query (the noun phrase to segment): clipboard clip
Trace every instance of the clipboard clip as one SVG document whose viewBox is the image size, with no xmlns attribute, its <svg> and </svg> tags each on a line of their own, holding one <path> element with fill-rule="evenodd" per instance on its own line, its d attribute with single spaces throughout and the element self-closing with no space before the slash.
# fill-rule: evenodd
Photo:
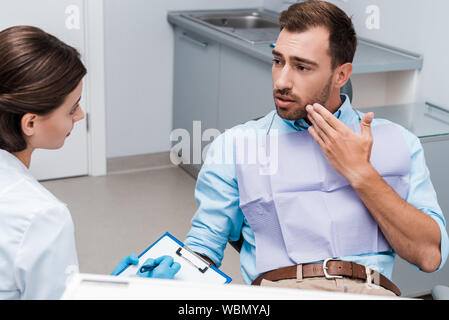
<svg viewBox="0 0 449 320">
<path fill-rule="evenodd" d="M 185 260 L 192 265 L 202 273 L 204 274 L 210 266 L 208 262 L 207 262 L 202 258 L 188 248 L 186 247 L 179 247 L 176 252 L 177 255 Z M 203 266 L 202 268 L 201 263 L 205 264 L 204 268 Z"/>
</svg>

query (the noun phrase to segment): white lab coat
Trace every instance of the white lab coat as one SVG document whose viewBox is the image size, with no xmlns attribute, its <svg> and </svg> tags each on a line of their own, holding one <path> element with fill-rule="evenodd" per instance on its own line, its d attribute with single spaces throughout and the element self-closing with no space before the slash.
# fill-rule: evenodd
<svg viewBox="0 0 449 320">
<path fill-rule="evenodd" d="M 32 176 L 27 168 L 13 155 L 0 149 L 0 299 L 59 299 L 64 291 L 67 279 L 70 274 L 78 271 L 78 261 L 76 252 L 73 221 L 65 204 L 58 200 L 36 180 Z"/>
</svg>

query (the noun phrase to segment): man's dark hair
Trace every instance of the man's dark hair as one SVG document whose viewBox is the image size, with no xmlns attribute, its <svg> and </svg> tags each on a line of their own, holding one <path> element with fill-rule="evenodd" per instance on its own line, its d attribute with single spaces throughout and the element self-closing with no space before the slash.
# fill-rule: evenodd
<svg viewBox="0 0 449 320">
<path fill-rule="evenodd" d="M 343 64 L 353 62 L 354 57 L 357 46 L 357 36 L 352 22 L 345 12 L 336 6 L 326 1 L 309 0 L 292 5 L 287 10 L 282 12 L 280 16 L 280 20 L 281 30 L 285 29 L 290 32 L 304 32 L 314 27 L 324 27 L 330 32 L 329 43 L 329 54 L 331 58 L 332 70 Z"/>
</svg>

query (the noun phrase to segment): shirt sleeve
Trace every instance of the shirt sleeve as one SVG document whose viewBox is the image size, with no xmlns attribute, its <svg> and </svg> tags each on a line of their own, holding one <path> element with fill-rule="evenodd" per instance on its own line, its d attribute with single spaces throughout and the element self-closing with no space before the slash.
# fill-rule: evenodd
<svg viewBox="0 0 449 320">
<path fill-rule="evenodd" d="M 21 292 L 21 298 L 27 300 L 52 300 L 59 299 L 65 290 L 67 278 L 71 273 L 78 270 L 78 263 L 75 244 L 74 229 L 73 223 L 69 212 L 65 205 L 61 204 L 40 211 L 35 214 L 24 236 L 16 257 L 15 268 L 15 274 L 17 286 Z"/>
<path fill-rule="evenodd" d="M 440 270 L 444 265 L 447 259 L 449 252 L 449 242 L 445 219 L 441 209 L 438 203 L 437 196 L 433 185 L 431 181 L 429 169 L 426 164 L 424 152 L 422 145 L 419 139 L 408 131 L 403 129 L 404 135 L 410 148 L 411 158 L 410 181 L 408 194 L 406 200 L 410 204 L 428 215 L 437 222 L 440 229 L 441 237 L 441 242 L 440 246 L 441 254 L 441 263 L 439 267 L 436 271 Z"/>
<path fill-rule="evenodd" d="M 243 221 L 243 214 L 239 206 L 239 194 L 235 170 L 233 151 L 233 141 L 226 133 L 221 135 L 210 145 L 205 162 L 198 176 L 195 194 L 195 198 L 199 206 L 192 220 L 192 227 L 186 238 L 185 243 L 192 250 L 209 258 L 219 267 L 222 261 L 225 248 L 229 240 L 236 241 L 239 239 Z"/>
</svg>

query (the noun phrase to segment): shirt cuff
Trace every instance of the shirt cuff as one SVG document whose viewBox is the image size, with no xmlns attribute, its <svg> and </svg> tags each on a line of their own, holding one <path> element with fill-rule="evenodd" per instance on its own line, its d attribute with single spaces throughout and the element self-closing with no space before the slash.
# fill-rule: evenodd
<svg viewBox="0 0 449 320">
<path fill-rule="evenodd" d="M 218 249 L 216 243 L 210 241 L 207 241 L 205 235 L 200 235 L 197 237 L 193 234 L 195 233 L 191 231 L 189 235 L 185 239 L 184 243 L 188 248 L 194 252 L 207 257 L 215 264 L 218 269 L 221 265 L 222 259 L 224 257 L 218 255 L 218 252 L 213 249 Z"/>
<path fill-rule="evenodd" d="M 441 253 L 441 263 L 439 267 L 435 272 L 440 270 L 441 269 L 442 269 L 446 262 L 449 254 L 449 242 L 448 233 L 447 233 L 445 224 L 441 219 L 439 216 L 432 214 L 429 216 L 434 219 L 437 223 L 440 229 L 441 237 L 440 251 Z"/>
</svg>

